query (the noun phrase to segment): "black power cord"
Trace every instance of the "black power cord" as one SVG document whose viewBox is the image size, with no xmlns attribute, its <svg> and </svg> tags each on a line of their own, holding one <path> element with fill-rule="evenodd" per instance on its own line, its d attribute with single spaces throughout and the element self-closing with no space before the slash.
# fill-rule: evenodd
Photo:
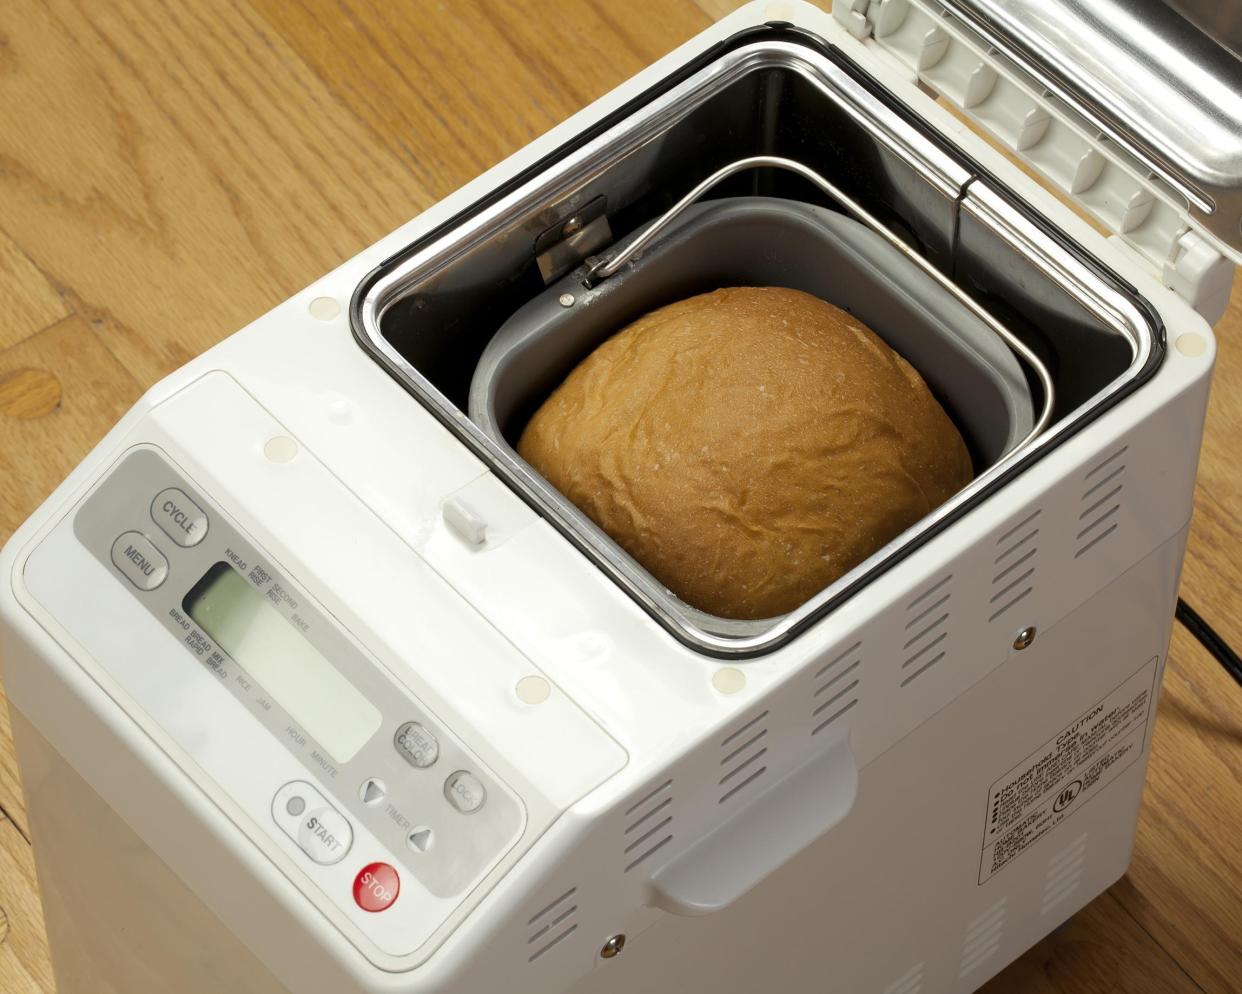
<svg viewBox="0 0 1242 994">
<path fill-rule="evenodd" d="M 1176 607 L 1176 618 L 1216 659 L 1241 687 L 1242 685 L 1242 659 L 1222 637 L 1184 600 L 1179 597 Z"/>
</svg>

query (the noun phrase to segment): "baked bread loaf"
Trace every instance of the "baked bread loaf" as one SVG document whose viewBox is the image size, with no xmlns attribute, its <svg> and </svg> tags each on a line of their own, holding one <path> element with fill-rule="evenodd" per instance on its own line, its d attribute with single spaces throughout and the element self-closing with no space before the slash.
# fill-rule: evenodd
<svg viewBox="0 0 1242 994">
<path fill-rule="evenodd" d="M 777 288 L 727 288 L 683 300 L 649 313 L 608 339 L 574 369 L 531 418 L 518 442 L 518 452 L 679 598 L 700 610 L 731 619 L 762 619 L 790 612 L 941 503 L 972 479 L 971 459 L 959 432 L 916 371 L 863 324 L 842 310 L 804 292 Z"/>
</svg>

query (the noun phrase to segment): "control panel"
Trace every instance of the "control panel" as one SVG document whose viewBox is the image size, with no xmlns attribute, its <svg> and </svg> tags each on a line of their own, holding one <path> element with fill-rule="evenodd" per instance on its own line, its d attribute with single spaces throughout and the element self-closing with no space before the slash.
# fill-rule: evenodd
<svg viewBox="0 0 1242 994">
<path fill-rule="evenodd" d="M 401 946 L 429 932 L 517 842 L 525 828 L 526 813 L 517 795 L 477 758 L 442 720 L 401 684 L 201 490 L 152 446 L 131 449 L 80 505 L 72 521 L 73 536 L 171 639 L 167 657 L 143 659 L 151 683 L 195 667 L 231 697 L 233 714 L 222 722 L 220 709 L 162 691 L 159 705 L 187 742 L 217 742 L 224 758 L 233 728 L 238 742 L 259 732 L 293 763 L 233 771 L 244 748 L 221 760 L 222 777 L 250 783 L 268 778 L 262 830 L 298 863 L 334 904 L 362 923 L 395 915 L 411 922 L 372 930 L 384 950 L 398 956 L 412 950 Z M 413 666 L 453 665 L 452 659 L 412 660 Z M 419 625 L 417 605 L 411 605 L 409 625 Z"/>
</svg>

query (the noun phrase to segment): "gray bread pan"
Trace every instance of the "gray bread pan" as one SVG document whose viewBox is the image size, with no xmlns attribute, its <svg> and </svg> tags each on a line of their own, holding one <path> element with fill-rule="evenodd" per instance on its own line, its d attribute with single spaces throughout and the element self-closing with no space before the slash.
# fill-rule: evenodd
<svg viewBox="0 0 1242 994">
<path fill-rule="evenodd" d="M 551 285 L 507 319 L 483 352 L 471 381 L 468 416 L 495 442 L 512 454 L 528 418 L 576 365 L 606 339 L 647 312 L 686 297 L 727 286 L 775 286 L 806 291 L 855 315 L 917 369 L 967 440 L 977 475 L 1026 438 L 1035 422 L 1035 400 L 1017 359 L 993 331 L 897 250 L 859 222 L 837 212 L 796 201 L 749 197 L 702 202 L 689 206 L 662 236 L 617 272 L 592 289 L 584 288 L 581 269 Z M 766 629 L 768 622 L 747 622 L 711 617 L 686 605 L 685 612 L 716 632 L 741 635 Z M 634 232 L 614 248 L 618 252 L 640 232 Z M 568 308 L 559 301 L 566 293 L 575 299 Z"/>
<path fill-rule="evenodd" d="M 993 331 L 883 239 L 846 215 L 800 202 L 756 197 L 703 202 L 690 206 L 658 240 L 627 265 L 593 289 L 584 289 L 579 271 L 557 281 L 511 316 L 487 345 L 474 372 L 467 405 L 470 418 L 498 444 L 512 449 L 531 414 L 580 361 L 611 335 L 649 311 L 683 298 L 725 286 L 775 286 L 806 291 L 855 315 L 917 369 L 967 440 L 977 473 L 999 460 L 1032 430 L 1036 403 L 1016 357 Z M 575 297 L 570 308 L 559 303 L 563 293 Z"/>
</svg>

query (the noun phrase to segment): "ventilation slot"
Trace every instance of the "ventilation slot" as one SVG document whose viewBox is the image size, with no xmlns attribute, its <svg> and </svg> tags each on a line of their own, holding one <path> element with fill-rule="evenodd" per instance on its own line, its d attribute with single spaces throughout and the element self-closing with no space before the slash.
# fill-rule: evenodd
<svg viewBox="0 0 1242 994">
<path fill-rule="evenodd" d="M 999 950 L 1006 916 L 1005 906 L 1007 898 L 1002 898 L 971 922 L 967 927 L 963 947 L 959 977 L 963 978 L 975 970 Z"/>
<path fill-rule="evenodd" d="M 1080 512 L 1076 521 L 1077 530 L 1075 559 L 1084 555 L 1117 531 L 1126 464 L 1124 458 L 1129 446 L 1123 446 L 1087 472 L 1083 481 L 1086 487 L 1080 501 Z"/>
<path fill-rule="evenodd" d="M 723 804 L 760 779 L 768 769 L 764 761 L 768 751 L 768 734 L 767 719 L 770 713 L 765 710 L 728 735 L 721 743 L 722 756 L 720 763 L 722 774 L 719 783 L 722 790 L 718 803 Z"/>
<path fill-rule="evenodd" d="M 861 644 L 859 640 L 820 668 L 813 677 L 814 688 L 812 692 L 812 717 L 814 724 L 811 735 L 818 734 L 857 705 L 859 701 L 858 690 L 860 682 Z"/>
<path fill-rule="evenodd" d="M 1038 519 L 1042 511 L 1036 510 L 1003 533 L 996 542 L 1000 550 L 994 560 L 989 602 L 989 622 L 995 621 L 1026 598 L 1033 592 L 1039 532 Z"/>
<path fill-rule="evenodd" d="M 948 632 L 945 626 L 950 616 L 951 592 L 947 589 L 952 579 L 951 574 L 942 578 L 912 601 L 907 608 L 907 618 L 903 633 L 904 637 L 901 687 L 905 687 L 943 660 L 946 656 Z"/>
<path fill-rule="evenodd" d="M 529 935 L 527 943 L 528 953 L 528 962 L 532 963 L 539 959 L 561 943 L 578 929 L 576 918 L 579 906 L 576 901 L 577 887 L 570 889 L 532 916 L 528 922 Z"/>
<path fill-rule="evenodd" d="M 1079 885 L 1085 858 L 1087 835 L 1085 832 L 1049 860 L 1045 881 L 1041 914 L 1047 914 L 1075 892 Z"/>
<path fill-rule="evenodd" d="M 901 977 L 896 980 L 883 990 L 883 994 L 919 994 L 922 988 L 924 962 L 920 962 Z"/>
<path fill-rule="evenodd" d="M 625 873 L 631 871 L 673 840 L 672 824 L 674 820 L 672 782 L 671 778 L 648 793 L 626 810 L 623 844 L 623 855 L 625 862 Z"/>
</svg>

